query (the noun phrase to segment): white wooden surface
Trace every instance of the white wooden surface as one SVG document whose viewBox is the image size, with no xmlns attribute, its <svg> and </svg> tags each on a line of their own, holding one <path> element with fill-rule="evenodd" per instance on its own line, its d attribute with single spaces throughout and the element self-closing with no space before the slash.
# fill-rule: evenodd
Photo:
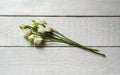
<svg viewBox="0 0 120 75">
<path fill-rule="evenodd" d="M 0 21 L 1 25 L 0 30 L 0 40 L 1 38 L 0 47 L 0 74 L 3 75 L 40 75 L 38 74 L 47 75 L 67 75 L 65 74 L 74 75 L 102 75 L 119 75 L 120 65 L 119 57 L 120 57 L 119 47 L 95 47 L 96 49 L 100 49 L 100 51 L 106 54 L 107 58 L 104 58 L 92 53 L 83 50 L 78 48 L 72 47 L 47 47 L 43 48 L 29 47 L 20 47 L 23 46 L 30 46 L 28 42 L 23 38 L 22 34 L 23 34 L 21 30 L 19 29 L 19 25 L 22 23 L 29 23 L 31 19 L 36 19 L 36 20 L 40 17 L 0 17 Z M 49 25 L 51 25 L 65 35 L 76 41 L 85 45 L 92 46 L 120 46 L 119 40 L 120 42 L 120 35 L 119 37 L 120 32 L 119 27 L 120 29 L 120 18 L 118 17 L 108 17 L 100 18 L 102 17 L 82 18 L 78 17 L 76 18 L 70 17 L 72 18 L 66 17 L 47 17 L 46 20 L 47 20 Z M 64 44 L 54 43 L 49 43 L 48 46 L 68 46 Z"/>
<path fill-rule="evenodd" d="M 44 17 L 48 23 L 48 25 L 52 26 L 53 27 L 60 32 L 73 40 L 74 40 L 79 43 L 83 44 L 87 46 L 120 46 L 120 18 L 118 17 L 88 17 L 85 18 L 77 17 L 78 18 L 74 17 Z M 0 46 L 29 46 L 29 43 L 25 41 L 25 39 L 23 37 L 23 32 L 19 29 L 19 25 L 22 24 L 30 24 L 32 19 L 38 20 L 37 19 L 41 18 L 39 17 L 0 17 L 0 21 L 1 25 L 0 30 L 0 38 L 2 39 L 0 43 Z M 47 44 L 53 46 L 63 46 L 67 44 L 62 44 L 56 43 L 54 44 L 52 43 Z"/>
<path fill-rule="evenodd" d="M 27 47 L 6 47 L 1 47 L 0 50 L 0 75 L 119 75 L 120 73 L 120 63 L 119 59 L 120 55 L 120 51 L 119 53 L 120 48 L 98 48 L 99 49 L 107 55 L 107 58 L 104 58 L 85 51 L 81 49 L 73 47 L 64 47 L 60 48 L 56 47 L 52 47 L 48 48 L 48 47 L 41 49 L 43 48 Z M 98 47 L 94 47 L 96 48 Z"/>
<path fill-rule="evenodd" d="M 119 16 L 120 14 L 120 1 L 118 0 L 1 0 L 0 3 L 0 75 L 120 75 L 120 59 L 119 61 L 120 53 L 120 35 L 120 17 L 45 17 L 49 25 L 53 26 L 55 28 L 59 31 L 73 40 L 84 45 L 89 46 L 94 46 L 94 48 L 99 49 L 101 52 L 106 54 L 107 58 L 103 58 L 97 55 L 83 50 L 75 47 L 69 47 L 69 46 L 65 44 L 53 43 L 49 43 L 46 45 L 50 46 L 54 46 L 52 47 L 37 48 L 35 47 L 27 47 L 25 46 L 30 46 L 28 42 L 23 38 L 22 33 L 18 26 L 22 23 L 24 24 L 28 24 L 32 18 L 37 20 L 40 17 L 16 17 L 13 15 L 46 15 L 47 16 L 53 15 L 62 16 L 69 15 L 86 16 L 93 15 L 98 16 L 102 15 L 104 16 L 108 15 L 110 16 L 114 15 Z M 12 15 L 14 16 L 12 17 L 8 16 L 2 16 L 4 15 Z M 61 46 L 65 46 L 66 47 L 61 47 Z"/>
<path fill-rule="evenodd" d="M 1 0 L 0 3 L 0 14 L 3 15 L 3 14 L 6 15 L 16 15 L 14 14 L 18 15 L 22 15 L 20 14 L 25 15 L 120 15 L 120 0 Z"/>
</svg>

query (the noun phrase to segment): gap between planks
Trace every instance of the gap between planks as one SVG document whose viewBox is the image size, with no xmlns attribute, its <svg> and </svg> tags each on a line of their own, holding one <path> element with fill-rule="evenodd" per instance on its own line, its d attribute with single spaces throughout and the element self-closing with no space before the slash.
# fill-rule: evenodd
<svg viewBox="0 0 120 75">
<path fill-rule="evenodd" d="M 0 46 L 1 47 L 77 47 L 75 46 Z M 88 47 L 120 47 L 120 46 L 85 46 Z"/>
<path fill-rule="evenodd" d="M 120 15 L 0 15 L 0 17 L 120 17 Z"/>
</svg>

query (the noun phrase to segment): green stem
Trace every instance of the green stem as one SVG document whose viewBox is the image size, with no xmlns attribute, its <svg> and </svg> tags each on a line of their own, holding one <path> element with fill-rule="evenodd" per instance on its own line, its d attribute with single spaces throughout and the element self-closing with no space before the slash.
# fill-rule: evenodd
<svg viewBox="0 0 120 75">
<path fill-rule="evenodd" d="M 105 54 L 99 53 L 99 50 L 95 49 L 89 48 L 78 43 L 74 41 L 73 41 L 70 39 L 66 37 L 57 31 L 55 29 L 54 32 L 62 36 L 64 38 L 61 40 L 65 43 L 69 44 L 70 45 L 76 46 L 85 50 L 90 51 L 104 57 L 106 57 Z"/>
<path fill-rule="evenodd" d="M 67 41 L 69 45 L 77 46 L 78 47 L 88 51 L 91 51 L 91 52 L 95 53 L 101 56 L 106 57 L 105 54 L 99 53 L 99 50 L 93 49 L 92 48 L 89 48 L 78 43 L 75 42 L 67 38 L 66 39 L 69 40 Z M 66 40 L 64 40 L 65 42 Z M 68 41 L 69 41 L 69 42 Z"/>
</svg>

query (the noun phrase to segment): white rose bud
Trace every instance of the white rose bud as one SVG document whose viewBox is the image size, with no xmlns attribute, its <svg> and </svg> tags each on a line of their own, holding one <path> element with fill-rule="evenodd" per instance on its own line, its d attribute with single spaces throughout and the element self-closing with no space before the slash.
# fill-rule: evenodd
<svg viewBox="0 0 120 75">
<path fill-rule="evenodd" d="M 47 24 L 46 19 L 45 21 L 42 17 L 39 21 L 40 24 L 46 25 Z"/>
<path fill-rule="evenodd" d="M 51 26 L 46 26 L 45 31 L 47 32 L 51 32 L 52 28 Z"/>
<path fill-rule="evenodd" d="M 43 39 L 41 38 L 35 38 L 34 41 L 35 46 L 36 45 L 40 45 L 42 43 Z"/>
<path fill-rule="evenodd" d="M 28 37 L 28 41 L 32 43 L 34 39 L 38 37 L 38 36 L 33 34 L 29 36 Z"/>
<path fill-rule="evenodd" d="M 38 30 L 39 33 L 45 33 L 46 32 L 44 27 L 39 27 Z"/>
<path fill-rule="evenodd" d="M 31 30 L 29 29 L 25 29 L 23 30 L 24 34 L 25 39 L 26 38 L 31 34 Z"/>
</svg>

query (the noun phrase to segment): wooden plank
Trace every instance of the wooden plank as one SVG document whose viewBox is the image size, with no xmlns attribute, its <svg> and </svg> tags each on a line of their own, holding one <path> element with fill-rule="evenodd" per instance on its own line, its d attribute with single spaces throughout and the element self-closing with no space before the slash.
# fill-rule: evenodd
<svg viewBox="0 0 120 75">
<path fill-rule="evenodd" d="M 74 17 L 43 17 L 47 20 L 48 24 L 49 25 L 54 26 L 52 27 L 56 29 L 60 32 L 71 39 L 80 43 L 87 46 L 120 46 L 120 17 L 88 17 L 84 18 L 80 17 L 72 18 Z M 37 20 L 41 17 L 0 17 L 0 21 L 1 25 L 0 30 L 0 40 L 1 38 L 0 46 L 30 46 L 28 42 L 23 38 L 23 32 L 19 29 L 19 25 L 22 24 L 29 24 L 32 18 L 33 19 Z M 69 46 L 65 44 L 55 43 L 46 43 L 50 46 Z"/>
<path fill-rule="evenodd" d="M 19 74 L 26 75 L 26 74 L 33 75 L 37 75 L 41 74 L 46 75 L 67 75 L 112 75 L 119 75 L 120 73 L 120 60 L 118 60 L 120 56 L 120 51 L 119 53 L 120 48 L 118 47 L 115 48 L 111 47 L 112 48 L 106 47 L 98 47 L 100 48 L 94 47 L 101 50 L 101 52 L 105 53 L 107 56 L 107 58 L 104 58 L 86 51 L 82 50 L 78 48 L 72 47 L 64 47 L 60 48 L 56 47 L 52 47 L 48 48 L 49 47 L 44 48 L 26 47 L 18 47 L 20 48 L 14 47 L 0 47 L 0 74 L 3 75 L 21 75 Z"/>
<path fill-rule="evenodd" d="M 16 15 L 14 14 L 19 15 L 17 14 L 22 15 L 120 15 L 120 0 L 33 0 L 35 1 L 31 0 L 3 0 L 0 2 L 0 6 L 1 12 L 0 10 L 0 15 Z"/>
</svg>

